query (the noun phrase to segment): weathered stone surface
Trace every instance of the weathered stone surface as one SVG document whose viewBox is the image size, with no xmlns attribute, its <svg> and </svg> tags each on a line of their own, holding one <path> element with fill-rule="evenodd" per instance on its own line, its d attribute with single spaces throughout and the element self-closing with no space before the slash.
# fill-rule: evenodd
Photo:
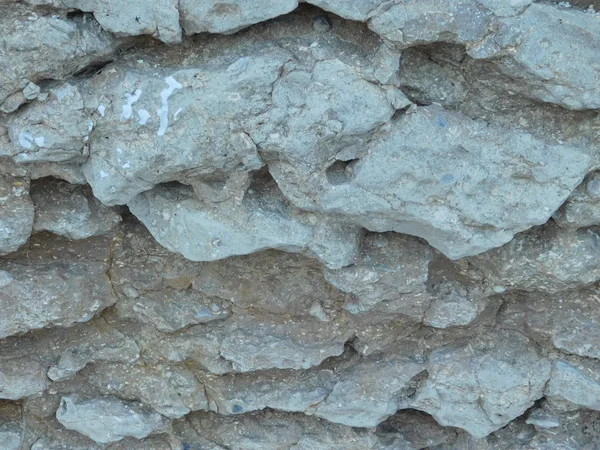
<svg viewBox="0 0 600 450">
<path fill-rule="evenodd" d="M 51 241 L 33 241 L 29 247 L 0 261 L 0 303 L 3 313 L 0 319 L 0 338 L 49 326 L 57 326 L 66 327 L 78 322 L 88 321 L 98 312 L 115 302 L 107 274 L 109 251 L 107 239 L 99 238 L 76 245 L 64 240 L 55 238 Z"/>
<path fill-rule="evenodd" d="M 600 267 L 598 263 L 600 252 L 600 236 L 597 229 L 592 228 L 573 231 L 564 230 L 551 223 L 518 235 L 509 244 L 483 254 L 461 260 L 457 265 L 467 276 L 484 285 L 486 290 L 491 293 L 500 293 L 513 290 L 536 291 L 552 293 L 591 284 L 600 279 Z"/>
<path fill-rule="evenodd" d="M 528 338 L 516 332 L 506 331 L 492 334 L 480 340 L 472 340 L 467 346 L 441 349 L 433 352 L 426 368 L 428 377 L 412 402 L 412 406 L 429 413 L 442 425 L 463 428 L 476 437 L 483 437 L 504 426 L 509 422 L 524 413 L 533 403 L 544 395 L 544 388 L 550 377 L 550 363 L 539 355 L 537 350 Z"/>
<path fill-rule="evenodd" d="M 570 229 L 577 229 L 596 225 L 600 225 L 600 172 L 593 172 L 584 181 L 571 195 L 563 206 L 557 212 L 553 217 L 554 221 L 560 226 Z"/>
<path fill-rule="evenodd" d="M 132 436 L 140 439 L 146 437 L 163 426 L 163 418 L 159 414 L 151 412 L 138 403 L 124 402 L 116 398 L 108 398 L 85 400 L 81 400 L 74 396 L 62 398 L 60 407 L 57 412 L 57 419 L 66 428 L 75 430 L 100 443 L 106 443 L 118 441 L 127 436 Z"/>
<path fill-rule="evenodd" d="M 31 395 L 37 394 L 45 389 L 47 384 L 47 380 L 42 365 L 26 358 L 16 358 L 3 361 L 0 370 L 0 399 L 17 400 L 24 398 Z"/>
<path fill-rule="evenodd" d="M 395 231 L 423 237 L 433 246 L 454 259 L 479 253 L 510 241 L 514 234 L 547 221 L 584 177 L 589 168 L 586 155 L 581 151 L 544 143 L 524 133 L 508 133 L 504 130 L 473 121 L 463 116 L 434 106 L 418 109 L 413 113 L 405 115 L 390 125 L 390 130 L 371 142 L 363 158 L 358 153 L 349 164 L 336 163 L 329 168 L 323 167 L 317 172 L 306 173 L 291 165 L 280 164 L 270 168 L 284 194 L 300 207 L 314 209 L 328 213 L 340 213 L 356 223 L 373 231 Z M 426 151 L 432 156 L 425 161 L 421 155 Z"/>
<path fill-rule="evenodd" d="M 29 184 L 27 180 L 10 176 L 4 176 L 0 174 L 0 256 L 16 251 L 27 242 L 32 231 L 33 226 L 34 210 L 33 205 L 29 196 Z"/>
<path fill-rule="evenodd" d="M 98 235 L 107 234 L 114 230 L 121 220 L 121 216 L 111 209 L 105 206 L 92 196 L 89 189 L 77 187 L 60 181 L 52 180 L 45 182 L 35 183 L 31 191 L 31 196 L 35 209 L 34 231 L 47 231 L 71 239 L 83 239 Z"/>
<path fill-rule="evenodd" d="M 22 93 L 22 99 L 17 101 L 14 107 L 6 103 L 8 97 L 27 87 L 28 83 L 48 79 L 62 79 L 95 62 L 110 58 L 113 52 L 117 49 L 119 42 L 109 34 L 103 31 L 93 19 L 83 16 L 81 20 L 71 20 L 59 15 L 48 14 L 43 10 L 37 10 L 16 4 L 0 4 L 0 27 L 4 31 L 0 43 L 2 54 L 0 61 L 0 109 L 10 113 L 27 100 Z"/>
<path fill-rule="evenodd" d="M 128 204 L 130 209 L 147 227 L 161 245 L 194 261 L 210 261 L 272 249 L 304 253 L 315 256 L 331 267 L 341 267 L 349 264 L 358 250 L 358 244 L 361 232 L 357 227 L 345 226 L 329 219 L 301 211 L 289 206 L 272 181 L 268 180 L 245 194 L 243 201 L 236 205 L 229 202 L 222 202 L 211 205 L 195 200 L 192 189 L 184 186 L 160 187 L 140 195 Z"/>
<path fill-rule="evenodd" d="M 0 0 L 0 269 L 0 448 L 43 450 L 519 450 L 592 449 L 600 447 L 600 337 L 597 333 L 600 265 L 597 177 L 600 166 L 598 15 L 582 1 L 480 0 L 383 0 L 231 1 Z"/>
</svg>

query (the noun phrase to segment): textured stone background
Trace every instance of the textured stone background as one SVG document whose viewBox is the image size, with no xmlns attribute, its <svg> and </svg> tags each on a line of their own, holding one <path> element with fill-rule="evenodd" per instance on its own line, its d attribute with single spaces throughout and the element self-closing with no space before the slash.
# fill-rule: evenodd
<svg viewBox="0 0 600 450">
<path fill-rule="evenodd" d="M 0 450 L 410 450 L 599 449 L 600 443 L 600 15 L 597 1 L 467 0 L 285 0 L 0 0 Z"/>
</svg>

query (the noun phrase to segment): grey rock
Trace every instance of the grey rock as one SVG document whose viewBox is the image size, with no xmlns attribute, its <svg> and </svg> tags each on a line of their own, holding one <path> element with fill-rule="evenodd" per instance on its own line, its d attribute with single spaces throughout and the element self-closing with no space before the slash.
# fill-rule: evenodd
<svg viewBox="0 0 600 450">
<path fill-rule="evenodd" d="M 435 254 L 434 250 L 418 238 L 391 233 L 380 234 L 370 233 L 365 238 L 358 260 L 351 266 L 335 270 L 329 268 L 324 271 L 326 280 L 342 291 L 354 294 L 358 301 L 349 303 L 344 307 L 353 313 L 361 313 L 372 309 L 381 302 L 387 303 L 388 309 L 421 320 L 432 299 L 427 290 L 427 283 L 429 272 L 429 265 Z"/>
<path fill-rule="evenodd" d="M 29 196 L 29 183 L 26 179 L 0 175 L 0 256 L 16 251 L 27 242 L 32 231 L 33 226 L 34 210 L 33 205 Z"/>
<path fill-rule="evenodd" d="M 87 144 L 90 135 L 94 127 L 94 123 L 90 116 L 84 111 L 83 99 L 75 86 L 67 83 L 50 91 L 48 99 L 44 102 L 35 102 L 25 106 L 15 113 L 11 115 L 7 125 L 12 146 L 6 156 L 10 156 L 18 163 L 44 162 L 60 162 L 64 161 L 83 162 L 88 155 Z"/>
<path fill-rule="evenodd" d="M 46 182 L 34 183 L 30 193 L 35 209 L 34 232 L 47 231 L 71 239 L 85 239 L 97 235 L 108 234 L 115 229 L 121 220 L 121 216 L 114 210 L 105 206 L 92 196 L 90 190 L 84 187 L 77 187 L 61 181 L 50 181 Z"/>
<path fill-rule="evenodd" d="M 578 364 L 576 363 L 572 364 L 564 360 L 556 360 L 553 365 L 550 380 L 545 390 L 545 396 L 554 405 L 560 406 L 564 409 L 569 410 L 574 410 L 582 407 L 592 409 L 597 411 L 600 410 L 600 384 L 598 376 L 598 364 L 586 363 Z"/>
<path fill-rule="evenodd" d="M 240 0 L 235 0 L 224 3 L 214 0 L 205 1 L 193 0 L 183 0 L 178 3 L 181 14 L 181 24 L 186 34 L 192 34 L 204 32 L 219 33 L 233 33 L 250 25 L 264 21 L 290 12 L 298 6 L 298 0 L 260 0 L 251 4 Z"/>
<path fill-rule="evenodd" d="M 117 49 L 119 42 L 102 30 L 92 18 L 85 16 L 79 21 L 71 20 L 59 15 L 47 15 L 42 11 L 18 4 L 1 4 L 0 9 L 0 26 L 4 31 L 0 45 L 3 49 L 0 70 L 0 106 L 11 95 L 23 89 L 31 82 L 37 83 L 44 79 L 63 79 L 92 63 L 108 58 Z M 17 105 L 26 101 L 25 95 L 20 94 L 22 98 Z"/>
<path fill-rule="evenodd" d="M 518 290 L 554 293 L 581 286 L 589 285 L 600 279 L 600 268 L 597 263 L 600 252 L 600 237 L 594 228 L 569 231 L 550 224 L 518 235 L 507 245 L 480 255 L 459 261 L 456 266 L 468 277 L 485 285 L 485 289 L 492 294 Z"/>
<path fill-rule="evenodd" d="M 181 418 L 191 411 L 208 409 L 208 401 L 204 387 L 194 372 L 187 368 L 173 365 L 156 363 L 149 367 L 140 364 L 134 365 L 123 363 L 99 363 L 92 366 L 88 377 L 89 383 L 107 393 L 122 398 L 139 401 L 165 416 L 169 418 Z"/>
<path fill-rule="evenodd" d="M 108 443 L 118 441 L 128 436 L 132 436 L 141 439 L 158 430 L 164 426 L 164 420 L 162 416 L 149 410 L 139 403 L 125 402 L 116 398 L 102 398 L 87 400 L 81 400 L 74 396 L 62 397 L 60 406 L 56 414 L 57 420 L 64 426 L 87 436 L 99 443 Z"/>
<path fill-rule="evenodd" d="M 440 349 L 433 352 L 426 368 L 428 377 L 412 401 L 412 406 L 430 414 L 442 425 L 463 428 L 476 438 L 481 438 L 502 427 L 523 413 L 544 395 L 544 388 L 550 377 L 550 362 L 542 358 L 527 337 L 516 332 L 503 331 L 496 333 L 491 333 L 483 338 L 470 341 L 466 346 Z"/>
<path fill-rule="evenodd" d="M 538 408 L 531 411 L 526 419 L 526 423 L 542 428 L 556 428 L 561 426 L 560 422 L 557 417 L 542 409 Z"/>
<path fill-rule="evenodd" d="M 285 195 L 298 206 L 328 213 L 337 213 L 372 231 L 396 231 L 425 238 L 430 244 L 452 259 L 473 255 L 507 243 L 516 233 L 546 222 L 581 181 L 589 169 L 589 160 L 582 149 L 566 150 L 564 146 L 546 144 L 522 132 L 508 133 L 502 129 L 471 120 L 464 116 L 433 106 L 420 108 L 391 123 L 389 130 L 371 142 L 361 158 L 358 154 L 350 164 L 336 164 L 309 172 L 290 164 L 280 164 L 269 168 Z M 432 159 L 423 160 L 422 155 L 426 150 Z M 342 177 L 341 181 L 333 180 L 332 174 Z"/>
<path fill-rule="evenodd" d="M 570 229 L 577 229 L 596 225 L 600 225 L 600 172 L 593 172 L 584 181 L 571 195 L 565 203 L 557 212 L 553 217 L 554 221 L 560 226 Z"/>
<path fill-rule="evenodd" d="M 0 370 L 0 399 L 17 400 L 42 392 L 47 387 L 47 380 L 43 366 L 39 363 L 25 358 L 16 358 L 3 361 Z"/>
<path fill-rule="evenodd" d="M 246 194 L 240 204 L 225 202 L 210 204 L 195 199 L 190 188 L 184 186 L 168 187 L 158 187 L 137 197 L 128 204 L 129 208 L 147 227 L 161 245 L 194 261 L 212 261 L 236 255 L 243 255 L 270 249 L 277 249 L 292 252 L 302 252 L 317 257 L 330 267 L 340 267 L 350 263 L 358 250 L 360 231 L 359 227 L 344 227 L 326 218 L 302 212 L 288 205 L 272 181 L 267 179 Z M 355 233 L 354 239 L 350 233 Z"/>
<path fill-rule="evenodd" d="M 108 240 L 100 238 L 89 241 L 82 241 L 79 246 L 55 237 L 51 242 L 32 240 L 30 247 L 0 261 L 1 286 L 0 295 L 0 303 L 3 313 L 0 322 L 0 338 L 49 326 L 67 327 L 75 323 L 89 320 L 99 311 L 113 304 L 117 300 L 113 297 L 109 277 L 105 274 L 108 268 L 107 259 L 109 255 Z"/>
<path fill-rule="evenodd" d="M 21 424 L 23 419 L 21 407 L 11 402 L 2 402 L 0 405 L 0 448 L 8 450 L 19 450 L 23 441 L 23 431 L 21 428 Z"/>
</svg>

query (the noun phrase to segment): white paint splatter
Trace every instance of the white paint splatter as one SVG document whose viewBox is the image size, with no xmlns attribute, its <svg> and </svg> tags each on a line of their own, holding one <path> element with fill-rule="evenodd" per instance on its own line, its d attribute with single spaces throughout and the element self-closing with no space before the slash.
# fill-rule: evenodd
<svg viewBox="0 0 600 450">
<path fill-rule="evenodd" d="M 117 153 L 122 154 L 123 152 L 124 151 L 120 148 L 118 148 L 116 149 Z"/>
<path fill-rule="evenodd" d="M 106 172 L 102 171 L 100 171 L 99 174 L 101 179 L 104 179 L 108 177 L 109 176 Z"/>
<path fill-rule="evenodd" d="M 125 95 L 127 99 L 127 103 L 123 105 L 122 110 L 121 119 L 128 119 L 132 117 L 133 111 L 132 107 L 134 103 L 138 101 L 142 93 L 142 90 L 136 89 L 133 95 L 126 93 Z"/>
<path fill-rule="evenodd" d="M 101 117 L 104 117 L 105 115 L 105 106 L 103 105 L 99 105 L 97 109 Z"/>
<path fill-rule="evenodd" d="M 183 110 L 183 109 L 181 106 L 175 113 L 173 117 L 175 121 L 177 120 L 178 116 Z"/>
<path fill-rule="evenodd" d="M 27 149 L 31 149 L 33 148 L 33 144 L 34 138 L 32 134 L 28 132 L 21 132 L 19 135 L 19 145 Z"/>
<path fill-rule="evenodd" d="M 93 130 L 94 126 L 94 123 L 91 119 L 88 123 L 88 132 L 91 132 Z"/>
<path fill-rule="evenodd" d="M 139 124 L 141 125 L 145 125 L 150 117 L 151 117 L 150 113 L 146 110 L 144 109 L 142 109 L 138 111 L 139 120 Z"/>
<path fill-rule="evenodd" d="M 42 135 L 41 137 L 36 137 L 34 140 L 35 144 L 39 147 L 43 147 L 45 143 L 45 139 Z"/>
<path fill-rule="evenodd" d="M 127 169 L 131 167 L 130 161 L 127 161 L 126 163 L 122 165 L 122 168 Z"/>
<path fill-rule="evenodd" d="M 168 99 L 175 89 L 181 89 L 184 87 L 172 77 L 170 76 L 165 78 L 165 82 L 167 83 L 168 87 L 161 92 L 161 99 L 162 103 L 161 107 L 157 112 L 160 120 L 160 124 L 159 128 L 157 132 L 157 136 L 163 136 L 167 130 L 168 124 Z"/>
</svg>

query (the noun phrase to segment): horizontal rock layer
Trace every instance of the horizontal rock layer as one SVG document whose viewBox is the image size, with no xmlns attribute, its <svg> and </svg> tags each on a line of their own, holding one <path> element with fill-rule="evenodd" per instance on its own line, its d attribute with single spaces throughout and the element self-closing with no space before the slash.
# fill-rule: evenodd
<svg viewBox="0 0 600 450">
<path fill-rule="evenodd" d="M 0 119 L 0 431 L 1 450 L 251 449 L 332 450 L 597 448 L 600 444 L 600 315 L 598 311 L 600 272 L 600 18 L 589 1 L 559 2 L 465 0 L 384 2 L 380 0 L 235 1 L 0 0 Z"/>
</svg>

